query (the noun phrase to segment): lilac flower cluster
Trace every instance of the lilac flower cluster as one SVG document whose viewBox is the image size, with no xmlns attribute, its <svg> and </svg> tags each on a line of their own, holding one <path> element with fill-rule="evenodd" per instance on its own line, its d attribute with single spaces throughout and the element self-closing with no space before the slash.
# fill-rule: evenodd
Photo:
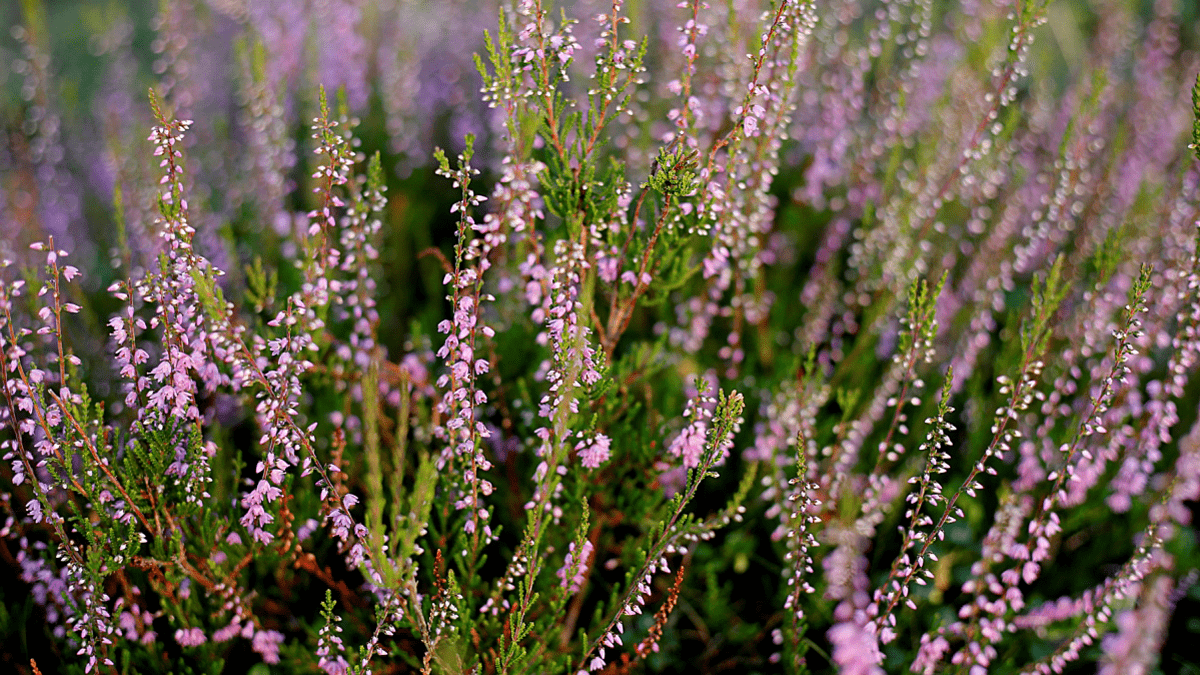
<svg viewBox="0 0 1200 675">
<path fill-rule="evenodd" d="M 483 292 L 483 276 L 492 265 L 488 256 L 493 247 L 504 240 L 494 237 L 500 228 L 495 218 L 476 223 L 471 212 L 487 199 L 471 190 L 471 178 L 479 172 L 470 166 L 472 140 L 468 138 L 467 149 L 459 158 L 459 168 L 453 172 L 442 154 L 440 174 L 454 181 L 454 187 L 462 189 L 461 199 L 451 207 L 451 213 L 460 213 L 454 271 L 446 273 L 442 283 L 452 291 L 448 297 L 453 311 L 453 319 L 439 322 L 438 332 L 448 335 L 436 355 L 445 361 L 449 371 L 438 378 L 437 386 L 446 391 L 438 408 L 447 421 L 434 432 L 448 444 L 439 459 L 439 470 L 461 470 L 464 486 L 454 505 L 457 510 L 467 510 L 464 532 L 472 537 L 473 548 L 478 549 L 481 534 L 485 543 L 494 536 L 488 521 L 491 516 L 481 500 L 493 492 L 493 484 L 480 475 L 493 467 L 483 451 L 483 441 L 492 434 L 476 415 L 476 408 L 487 403 L 487 394 L 477 385 L 477 379 L 489 371 L 491 363 L 476 352 L 483 346 L 477 336 L 494 337 L 495 330 L 481 323 L 482 303 L 493 299 L 491 295 Z"/>
</svg>

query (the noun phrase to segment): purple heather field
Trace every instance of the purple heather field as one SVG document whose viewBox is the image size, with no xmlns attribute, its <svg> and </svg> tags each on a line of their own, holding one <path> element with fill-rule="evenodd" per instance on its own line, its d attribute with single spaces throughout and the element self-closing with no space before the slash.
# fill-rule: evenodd
<svg viewBox="0 0 1200 675">
<path fill-rule="evenodd" d="M 0 502 L 0 673 L 270 673 L 494 675 L 681 673 L 1200 675 L 1200 545 L 1200 9 L 1189 0 L 262 0 L 16 0 L 0 3 Z"/>
</svg>

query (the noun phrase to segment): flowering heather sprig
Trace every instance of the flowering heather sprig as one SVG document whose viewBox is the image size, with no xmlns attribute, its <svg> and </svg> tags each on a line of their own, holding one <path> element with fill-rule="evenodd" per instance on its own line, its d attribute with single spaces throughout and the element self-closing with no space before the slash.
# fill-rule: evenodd
<svg viewBox="0 0 1200 675">
<path fill-rule="evenodd" d="M 269 527 L 276 519 L 267 509 L 281 498 L 287 469 L 300 464 L 305 474 L 315 469 L 321 476 L 322 502 L 329 496 L 332 485 L 324 465 L 316 456 L 315 422 L 301 430 L 297 418 L 302 388 L 300 378 L 314 366 L 306 355 L 316 349 L 312 334 L 325 326 L 315 310 L 329 301 L 326 276 L 307 282 L 288 300 L 287 307 L 266 324 L 284 333 L 269 340 L 256 335 L 248 346 L 243 338 L 243 329 L 232 321 L 232 306 L 223 302 L 213 280 L 219 272 L 192 251 L 178 160 L 176 123 L 170 121 L 155 107 L 161 122 L 159 136 L 167 175 L 164 183 L 170 186 L 160 202 L 166 224 L 163 230 L 171 251 L 179 251 L 170 273 L 164 271 L 158 282 L 170 291 L 180 278 L 187 280 L 184 306 L 198 355 L 190 360 L 180 357 L 177 362 L 198 369 L 204 344 L 211 341 L 213 354 L 229 368 L 228 383 L 236 390 L 247 390 L 257 385 L 255 410 L 264 433 L 259 442 L 266 448 L 255 472 L 261 476 L 253 489 L 242 496 L 241 504 L 245 511 L 240 521 L 255 541 L 265 545 L 277 537 Z M 351 567 L 365 565 L 370 554 L 360 542 L 351 542 L 351 534 L 363 540 L 367 528 L 354 524 L 348 510 L 357 500 L 352 494 L 339 499 L 329 512 L 334 534 L 343 542 Z M 328 225 L 329 209 L 340 203 L 334 195 L 326 193 L 321 218 L 310 230 L 320 249 L 314 256 L 312 266 L 338 260 L 323 234 L 323 225 Z M 332 133 L 326 105 L 317 124 L 319 136 L 336 158 L 346 153 L 332 150 L 340 137 Z M 254 634 L 256 649 L 266 657 L 274 654 L 278 641 L 263 631 Z M 342 169 L 328 169 L 318 173 L 328 179 L 323 188 L 331 191 Z M 374 575 L 369 567 L 365 570 L 370 579 Z M 214 373 L 214 367 L 200 372 Z"/>
<path fill-rule="evenodd" d="M 494 337 L 495 330 L 482 323 L 482 302 L 494 300 L 491 295 L 483 292 L 484 274 L 492 265 L 488 255 L 498 241 L 488 236 L 499 230 L 499 223 L 493 220 L 477 223 L 471 212 L 487 199 L 471 190 L 471 179 L 480 172 L 470 165 L 473 154 L 473 138 L 468 136 L 465 149 L 458 159 L 458 168 L 452 170 L 444 153 L 438 150 L 439 174 L 454 181 L 454 187 L 461 190 L 461 198 L 451 208 L 451 213 L 459 213 L 453 270 L 446 273 L 442 283 L 451 291 L 447 298 L 453 311 L 453 319 L 440 321 L 437 330 L 447 336 L 437 355 L 448 366 L 448 372 L 438 377 L 437 386 L 445 392 L 438 408 L 445 422 L 435 432 L 447 443 L 438 460 L 438 468 L 462 471 L 462 494 L 455 496 L 454 509 L 467 510 L 464 532 L 471 538 L 471 560 L 475 559 L 481 546 L 493 539 L 489 511 L 481 501 L 494 490 L 492 483 L 480 475 L 492 468 L 485 454 L 483 441 L 492 434 L 479 419 L 476 410 L 488 402 L 488 397 L 478 384 L 478 378 L 490 370 L 490 360 L 480 357 L 478 336 Z"/>
<path fill-rule="evenodd" d="M 581 156 L 588 157 L 596 150 L 610 119 L 629 112 L 629 95 L 631 88 L 644 83 L 641 75 L 646 69 L 643 63 L 647 42 L 621 37 L 621 26 L 629 24 L 631 19 L 623 14 L 624 0 L 612 0 L 609 13 L 596 15 L 595 21 L 602 27 L 595 44 L 601 48 L 595 59 L 595 69 L 591 75 L 593 86 L 587 90 L 588 104 L 588 117 L 586 124 L 590 131 L 582 146 Z"/>
<path fill-rule="evenodd" d="M 594 548 L 590 541 L 584 540 L 583 545 L 577 550 L 574 542 L 570 543 L 568 552 L 561 567 L 557 573 L 566 592 L 571 595 L 578 593 L 582 588 L 591 564 Z"/>
<path fill-rule="evenodd" d="M 241 504 L 246 511 L 240 521 L 258 543 L 267 544 L 276 537 L 267 527 L 275 520 L 267 508 L 282 497 L 286 470 L 299 465 L 303 476 L 314 470 L 318 473 L 322 502 L 332 498 L 327 516 L 334 534 L 341 542 L 350 567 L 364 566 L 368 577 L 378 582 L 373 566 L 368 564 L 369 550 L 362 543 L 368 530 L 351 517 L 348 510 L 358 502 L 354 495 L 341 496 L 328 476 L 341 470 L 335 465 L 327 466 L 316 457 L 315 421 L 301 429 L 298 419 L 298 404 L 302 394 L 301 377 L 314 367 L 309 356 L 319 348 L 313 337 L 326 326 L 318 311 L 331 301 L 328 271 L 337 266 L 342 253 L 331 245 L 329 229 L 337 226 L 334 210 L 345 205 L 333 188 L 347 183 L 354 156 L 345 137 L 333 132 L 338 123 L 329 119 L 329 109 L 322 89 L 320 100 L 321 116 L 314 120 L 314 137 L 322 143 L 314 152 L 329 157 L 329 164 L 322 165 L 313 176 L 322 182 L 315 189 L 321 196 L 322 206 L 311 212 L 306 242 L 313 248 L 302 265 L 305 275 L 302 287 L 288 298 L 286 305 L 267 325 L 283 333 L 267 341 L 255 334 L 252 345 L 246 345 L 224 307 L 212 307 L 209 311 L 223 342 L 221 346 L 235 375 L 235 390 L 257 385 L 255 411 L 264 432 L 259 441 L 266 449 L 255 470 L 261 476 L 254 489 L 242 496 Z M 272 642 L 264 638 L 260 645 L 269 653 Z"/>
<path fill-rule="evenodd" d="M 974 497 L 983 487 L 978 478 L 981 473 L 997 474 L 996 470 L 988 461 L 1011 450 L 1012 441 L 1021 436 L 1020 429 L 1011 428 L 1022 412 L 1028 410 L 1035 398 L 1045 398 L 1036 386 L 1044 366 L 1040 358 L 1050 336 L 1050 323 L 1061 302 L 1065 291 L 1062 284 L 1060 263 L 1056 263 L 1044 281 L 1036 280 L 1033 290 L 1033 316 L 1022 329 L 1023 356 L 1017 382 L 1004 374 L 997 378 L 999 394 L 1007 400 L 997 409 L 990 431 L 992 438 L 981 459 L 976 461 L 962 484 L 949 499 L 939 499 L 944 505 L 942 514 L 930 531 L 921 538 L 923 542 L 915 557 L 917 561 L 925 560 L 933 543 L 944 539 L 946 526 L 964 517 L 963 509 L 956 504 L 963 495 Z M 922 648 L 916 663 L 925 664 L 936 662 L 949 647 L 945 637 L 947 633 L 962 635 L 965 631 L 960 621 L 947 628 L 926 633 L 921 640 Z M 969 663 L 984 665 L 994 658 L 995 648 L 989 644 L 980 644 L 975 637 L 951 657 L 955 664 Z M 973 577 L 963 586 L 966 593 L 984 593 L 991 585 L 985 582 L 986 569 L 994 561 L 985 555 L 983 560 L 976 562 L 972 569 Z M 964 605 L 959 619 L 976 618 L 981 610 L 978 605 Z M 907 568 L 906 579 L 899 585 L 907 588 L 908 580 L 917 576 L 919 563 Z M 991 539 L 1009 520 L 998 517 L 987 539 Z M 984 631 L 991 631 L 1004 626 L 994 626 L 989 619 Z M 919 573 L 928 579 L 933 573 L 923 568 Z M 1014 599 L 1010 594 L 1000 604 Z M 1051 513 L 1051 520 L 1056 523 L 1057 515 Z M 996 551 L 995 556 L 1004 556 L 1003 551 Z M 999 633 L 987 633 L 995 638 Z"/>
<path fill-rule="evenodd" d="M 322 605 L 322 616 L 325 622 L 319 633 L 316 654 L 319 658 L 318 665 L 327 675 L 341 675 L 347 672 L 349 665 L 345 658 L 343 641 L 340 635 L 342 633 L 341 616 L 335 612 L 336 604 L 332 597 L 332 593 L 327 590 L 325 599 Z"/>
<path fill-rule="evenodd" d="M 602 362 L 588 339 L 590 330 L 579 321 L 582 305 L 578 298 L 583 274 L 587 267 L 582 246 L 560 239 L 554 249 L 556 264 L 551 269 L 543 327 L 552 356 L 544 379 L 549 385 L 538 404 L 538 415 L 544 423 L 533 432 L 540 441 L 535 451 L 539 459 L 535 469 L 533 493 L 525 505 L 528 520 L 518 553 L 504 578 L 504 588 L 516 580 L 522 592 L 515 609 L 512 631 L 515 639 L 507 643 L 501 662 L 510 664 L 522 654 L 518 642 L 522 630 L 528 630 L 524 623 L 535 581 L 541 569 L 543 540 L 549 522 L 557 524 L 563 515 L 563 508 L 554 501 L 562 494 L 564 476 L 568 474 L 567 461 L 571 438 L 580 436 L 573 427 L 574 417 L 581 412 L 581 396 L 601 379 Z M 601 432 L 596 432 L 574 444 L 581 464 L 592 471 L 608 459 L 612 440 Z M 584 545 L 581 540 L 577 545 L 582 559 Z"/>
<path fill-rule="evenodd" d="M 991 429 L 992 439 L 980 460 L 976 461 L 961 486 L 945 503 L 942 515 L 925 538 L 917 557 L 925 560 L 934 541 L 944 540 L 946 526 L 964 517 L 963 509 L 956 504 L 964 494 L 975 498 L 977 490 L 982 490 L 983 486 L 979 479 L 981 473 L 996 474 L 996 469 L 987 461 L 1010 451 L 1012 441 L 1021 436 L 1020 430 L 1010 427 L 1022 412 L 1029 409 L 1034 399 L 1044 395 L 1035 388 L 1045 363 L 1039 360 L 1032 360 L 1028 355 L 1018 381 L 1014 384 L 1008 376 L 1002 375 L 996 379 L 1000 385 L 998 392 L 1007 399 L 1004 405 L 997 409 Z M 981 579 L 984 565 L 992 561 L 981 561 L 973 570 L 975 578 L 963 585 L 966 592 L 981 592 L 985 585 Z M 987 659 L 975 643 L 970 643 L 967 648 L 955 655 L 956 664 L 966 659 Z M 974 617 L 976 608 L 970 606 L 963 609 Z M 932 573 L 924 569 L 921 573 L 927 576 Z M 909 574 L 915 574 L 915 566 Z M 997 520 L 997 527 L 1003 521 Z"/>
<path fill-rule="evenodd" d="M 1174 268 L 1164 270 L 1164 276 L 1169 280 L 1162 293 L 1164 303 L 1174 295 L 1178 306 L 1175 318 L 1176 330 L 1171 339 L 1172 352 L 1163 379 L 1147 386 L 1150 399 L 1143 408 L 1143 426 L 1132 451 L 1127 452 L 1112 483 L 1112 492 L 1105 501 L 1116 512 L 1127 512 L 1133 503 L 1133 497 L 1147 489 L 1157 463 L 1162 457 L 1162 446 L 1171 441 L 1171 431 L 1180 420 L 1176 402 L 1183 398 L 1187 375 L 1200 358 L 1200 241 L 1198 225 L 1191 223 L 1191 253 Z"/>
<path fill-rule="evenodd" d="M 707 436 L 717 400 L 706 393 L 707 381 L 698 391 L 695 398 L 689 399 L 681 416 L 689 422 L 668 445 L 667 452 L 681 460 L 683 466 L 689 470 L 698 467 L 702 462 L 707 442 Z M 723 448 L 722 461 L 729 448 Z"/>
<path fill-rule="evenodd" d="M 526 98 L 539 99 L 552 115 L 555 108 L 555 90 L 559 80 L 569 80 L 568 67 L 580 46 L 573 34 L 573 25 L 578 22 L 565 17 L 561 26 L 554 30 L 541 0 L 520 0 L 516 8 L 517 36 L 518 44 L 512 47 L 509 57 L 517 70 L 524 73 L 519 91 Z M 562 148 L 562 144 L 557 135 L 558 120 L 553 115 L 548 120 L 555 146 Z"/>
<path fill-rule="evenodd" d="M 701 103 L 692 94 L 693 79 L 696 74 L 696 63 L 698 56 L 698 41 L 707 34 L 710 28 L 700 14 L 701 9 L 710 9 L 710 5 L 703 0 L 693 0 L 689 3 L 685 0 L 678 3 L 677 7 L 690 10 L 690 17 L 677 29 L 680 34 L 677 45 L 685 60 L 684 68 L 679 79 L 670 81 L 668 88 L 679 95 L 680 105 L 670 110 L 668 115 L 689 147 L 696 148 L 695 129 L 699 122 L 697 118 Z"/>
<path fill-rule="evenodd" d="M 936 309 L 946 278 L 946 273 L 932 290 L 924 280 L 914 282 L 909 289 L 909 304 L 907 312 L 900 320 L 900 332 L 897 349 L 892 359 L 891 367 L 896 372 L 887 376 L 888 384 L 894 379 L 899 387 L 899 393 L 887 397 L 885 406 L 895 409 L 883 439 L 879 445 L 874 467 L 867 480 L 862 509 L 865 518 L 875 518 L 885 508 L 889 496 L 895 492 L 898 478 L 891 476 L 891 471 L 905 454 L 905 445 L 894 440 L 897 434 L 903 437 L 908 435 L 906 406 L 919 407 L 924 381 L 916 372 L 918 363 L 931 363 L 935 354 L 933 344 L 938 332 Z M 840 466 L 849 468 L 858 457 L 858 450 L 852 450 L 857 444 L 848 443 L 843 446 L 839 462 Z M 878 388 L 872 411 L 877 408 L 881 395 L 891 390 L 891 386 Z"/>
<path fill-rule="evenodd" d="M 579 297 L 582 276 L 589 267 L 581 246 L 561 240 L 555 246 L 556 265 L 551 269 L 545 325 L 552 361 L 546 380 L 549 386 L 539 403 L 539 414 L 547 423 L 535 433 L 542 441 L 537 454 L 543 458 L 536 473 L 539 478 L 558 472 L 565 459 L 562 452 L 575 432 L 571 427 L 572 416 L 580 412 L 580 397 L 601 379 L 602 362 L 588 339 L 591 330 L 579 320 L 583 307 Z M 588 452 L 588 463 L 598 465 L 607 458 L 610 441 L 603 433 L 596 433 L 593 438 L 581 440 L 575 449 Z M 546 488 L 539 487 L 534 499 L 547 508 L 550 495 Z"/>
<path fill-rule="evenodd" d="M 814 575 L 812 550 L 820 545 L 809 526 L 818 525 L 822 520 L 813 512 L 823 503 L 816 496 L 821 486 L 816 482 L 808 481 L 809 464 L 807 454 L 807 442 L 802 433 L 798 433 L 796 440 L 796 457 L 797 475 L 789 480 L 783 519 L 788 535 L 784 571 L 788 588 L 784 608 L 788 613 L 787 628 L 784 632 L 784 657 L 790 657 L 793 668 L 799 671 L 803 660 L 801 642 L 806 623 L 803 605 L 804 595 L 815 593 L 816 589 L 810 584 L 810 576 Z"/>
<path fill-rule="evenodd" d="M 264 545 L 276 537 L 267 527 L 275 519 L 266 509 L 282 497 L 286 469 L 300 463 L 303 446 L 316 441 L 311 435 L 312 429 L 301 431 L 295 426 L 296 402 L 302 391 L 299 376 L 314 365 L 306 357 L 312 339 L 297 327 L 297 318 L 289 312 L 281 312 L 267 325 L 285 330 L 284 336 L 273 339 L 265 345 L 258 344 L 260 354 L 253 365 L 264 388 L 257 392 L 255 410 L 264 431 L 259 443 L 267 448 L 262 460 L 257 463 L 255 472 L 261 476 L 251 491 L 242 496 L 241 505 L 246 511 L 241 520 L 253 539 Z M 305 457 L 306 465 L 310 458 Z"/>
<path fill-rule="evenodd" d="M 1060 448 L 1064 456 L 1063 467 L 1060 471 L 1052 471 L 1046 478 L 1052 482 L 1050 493 L 1040 505 L 1028 527 L 1029 538 L 1024 545 L 1018 545 L 1004 553 L 1018 564 L 1000 574 L 1005 590 L 997 594 L 1010 599 L 1020 580 L 1030 585 L 1038 577 L 1041 565 L 1050 558 L 1050 538 L 1061 530 L 1059 518 L 1055 510 L 1067 496 L 1064 486 L 1065 481 L 1074 477 L 1076 456 L 1089 457 L 1091 452 L 1083 445 L 1094 435 L 1107 433 L 1099 420 L 1108 406 L 1116 385 L 1125 379 L 1128 368 L 1125 364 L 1137 350 L 1135 342 L 1140 336 L 1140 314 L 1146 311 L 1145 303 L 1150 281 L 1150 268 L 1144 265 L 1141 274 L 1131 290 L 1122 326 L 1112 333 L 1116 340 L 1112 370 L 1100 383 L 1098 392 L 1090 398 L 1090 411 L 1081 418 L 1071 441 Z"/>
<path fill-rule="evenodd" d="M 36 331 L 14 325 L 13 301 L 22 296 L 25 281 L 0 282 L 0 348 L 5 353 L 0 379 L 7 408 L 2 418 L 15 437 L 5 445 L 5 460 L 12 462 L 15 485 L 31 481 L 35 497 L 26 504 L 30 516 L 36 523 L 46 519 L 62 534 L 61 518 L 57 518 L 49 492 L 58 488 L 71 488 L 80 493 L 94 493 L 95 475 L 91 472 L 85 477 L 76 477 L 73 465 L 75 455 L 86 447 L 95 453 L 92 441 L 71 415 L 88 405 L 81 394 L 72 391 L 68 368 L 73 369 L 81 364 L 66 343 L 63 315 L 79 313 L 80 305 L 65 301 L 61 280 L 80 274 L 74 266 L 59 267 L 59 259 L 67 257 L 66 251 L 55 249 L 53 238 L 48 243 L 36 242 L 30 245 L 31 250 L 45 253 L 45 271 L 50 278 L 37 284 L 36 298 L 49 296 L 50 304 L 31 306 L 41 324 Z M 54 370 L 30 366 L 29 360 L 34 354 L 44 358 L 46 365 L 58 364 Z M 25 435 L 33 436 L 32 448 L 36 455 L 26 450 Z M 36 334 L 43 343 L 40 349 L 27 341 Z M 9 261 L 2 261 L 0 271 L 9 266 Z"/>
<path fill-rule="evenodd" d="M 129 496 L 106 463 L 98 456 L 96 444 L 101 442 L 99 424 L 92 419 L 97 413 L 84 387 L 78 393 L 72 390 L 73 372 L 81 361 L 69 351 L 62 315 L 79 313 L 78 304 L 65 301 L 62 278 L 70 280 L 81 274 L 74 266 L 58 264 L 68 253 L 55 248 L 53 238 L 47 243 L 35 242 L 30 249 L 45 253 L 47 280 L 38 284 L 37 297 L 49 296 L 49 303 L 35 312 L 42 325 L 35 331 L 49 342 L 47 362 L 59 364 L 56 373 L 26 366 L 32 345 L 21 346 L 35 332 L 13 326 L 13 299 L 20 297 L 25 283 L 0 281 L 0 349 L 5 357 L 0 364 L 0 385 L 7 406 L 0 420 L 13 432 L 13 440 L 4 442 L 5 459 L 13 463 L 14 486 L 30 480 L 33 496 L 25 505 L 29 523 L 44 523 L 57 540 L 52 546 L 62 568 L 60 594 L 52 600 L 43 597 L 43 605 L 57 601 L 63 609 L 62 619 L 78 649 L 76 656 L 87 656 L 86 673 L 101 664 L 112 665 L 108 649 L 116 632 L 103 583 L 109 561 L 121 566 L 143 538 L 134 535 L 134 526 L 120 505 L 104 506 L 115 500 L 109 490 L 118 491 L 129 506 Z M 63 519 L 55 509 L 74 495 L 100 505 L 101 511 L 94 525 L 76 510 Z M 43 586 L 50 578 L 38 573 L 27 580 Z M 32 436 L 35 455 L 27 451 L 24 436 Z M 145 517 L 133 507 L 142 525 L 148 527 Z M 75 463 L 85 466 L 82 471 L 75 470 Z M 0 271 L 10 264 L 5 260 Z"/>
<path fill-rule="evenodd" d="M 926 463 L 920 475 L 909 478 L 908 483 L 918 487 L 904 498 L 908 506 L 903 516 L 908 522 L 902 528 L 901 552 L 893 563 L 887 579 L 875 592 L 873 600 L 877 609 L 874 621 L 881 643 L 887 644 L 895 640 L 897 623 L 893 610 L 901 601 L 910 609 L 916 609 L 916 603 L 909 596 L 909 584 L 914 582 L 923 587 L 933 575 L 926 568 L 926 560 L 937 562 L 938 556 L 928 550 L 929 535 L 922 529 L 934 526 L 934 521 L 924 509 L 944 506 L 947 500 L 937 477 L 948 472 L 950 455 L 943 449 L 951 444 L 948 434 L 956 428 L 945 419 L 954 410 L 948 403 L 954 373 L 950 370 L 946 375 L 936 416 L 925 421 L 930 428 L 924 441 L 918 450 L 927 453 Z M 912 553 L 918 546 L 923 547 L 914 560 Z M 937 535 L 940 541 L 943 532 L 939 529 Z"/>
<path fill-rule="evenodd" d="M 331 243 L 337 226 L 337 211 L 347 206 L 335 189 L 347 184 L 356 156 L 345 135 L 336 131 L 341 122 L 331 116 L 323 86 L 319 95 L 319 116 L 312 119 L 312 137 L 319 144 L 312 152 L 327 157 L 327 163 L 319 165 L 311 177 L 319 182 L 312 189 L 313 193 L 320 195 L 320 204 L 307 214 L 309 221 L 307 232 L 307 255 L 303 261 L 306 285 L 304 292 L 314 298 L 319 305 L 328 302 L 328 284 L 327 271 L 338 266 L 340 251 Z"/>
<path fill-rule="evenodd" d="M 699 466 L 695 469 L 689 469 L 686 485 L 672 500 L 671 516 L 656 531 L 657 535 L 645 552 L 645 557 L 640 569 L 626 575 L 628 587 L 599 637 L 591 642 L 576 666 L 577 672 L 598 671 L 606 665 L 606 648 L 621 643 L 620 634 L 624 632 L 623 620 L 625 616 L 632 616 L 640 614 L 650 592 L 650 579 L 659 571 L 670 572 L 665 555 L 677 553 L 683 554 L 698 537 L 690 532 L 683 514 L 684 508 L 694 498 L 697 489 L 704 478 L 715 475 L 712 470 L 741 423 L 741 415 L 744 410 L 744 397 L 735 391 L 729 394 L 719 393 L 717 406 Z M 702 379 L 699 394 L 703 396 L 706 392 Z"/>
<path fill-rule="evenodd" d="M 793 107 L 794 76 L 802 46 L 811 34 L 817 15 L 810 1 L 781 2 L 774 10 L 765 15 L 756 53 L 745 55 L 751 62 L 743 100 L 731 111 L 736 123 L 725 136 L 715 139 L 699 172 L 700 186 L 696 209 L 698 234 L 712 236 L 713 243 L 703 262 L 703 277 L 709 281 L 709 297 L 715 299 L 730 291 L 733 325 L 720 354 L 728 365 L 727 376 L 736 373 L 745 357 L 741 334 L 750 326 L 759 325 L 770 309 L 770 296 L 754 289 L 767 257 L 763 253 L 774 204 L 768 190 L 773 176 L 778 172 L 779 150 L 787 136 L 786 123 Z M 716 309 L 716 303 L 708 303 L 702 311 Z"/>
<path fill-rule="evenodd" d="M 149 139 L 155 146 L 154 155 L 161 158 L 159 165 L 164 174 L 160 181 L 161 191 L 158 198 L 160 217 L 158 221 L 165 257 L 160 260 L 160 270 L 134 283 L 131 290 L 119 282 L 111 287 L 114 293 L 127 294 L 130 290 L 154 305 L 155 315 L 149 322 L 149 328 L 159 328 L 163 334 L 163 352 L 150 373 L 158 384 L 136 380 L 135 389 L 140 393 L 144 390 L 148 407 L 138 409 L 143 417 L 154 411 L 160 424 L 167 418 L 195 420 L 200 416 L 195 401 L 197 392 L 192 373 L 199 374 L 211 390 L 219 381 L 215 367 L 209 368 L 207 356 L 207 336 L 203 326 L 203 315 L 191 270 L 203 272 L 209 264 L 193 251 L 192 242 L 195 230 L 190 222 L 188 202 L 184 188 L 182 144 L 186 133 L 193 123 L 189 120 L 170 120 L 164 113 L 155 94 L 151 89 L 151 105 L 158 122 Z"/>
<path fill-rule="evenodd" d="M 108 646 L 113 644 L 111 636 L 116 633 L 107 604 L 111 599 L 103 592 L 101 580 L 103 576 L 101 566 L 97 564 L 98 556 L 93 555 L 86 566 L 80 564 L 61 548 L 57 557 L 65 566 L 68 583 L 65 590 L 68 598 L 77 599 L 74 612 L 67 616 L 65 622 L 71 630 L 83 643 L 75 655 L 87 657 L 84 673 L 90 673 L 100 665 L 114 666 L 113 661 L 108 656 Z"/>
<path fill-rule="evenodd" d="M 1115 339 L 1113 371 L 1101 383 L 1097 394 L 1091 396 L 1090 409 L 1080 420 L 1070 443 L 1064 443 L 1061 449 L 1066 456 L 1064 468 L 1046 477 L 1052 482 L 1050 494 L 1044 498 L 1028 525 L 1029 538 L 1022 544 L 1011 537 L 1008 544 L 990 559 L 981 562 L 989 566 L 1006 558 L 1012 559 L 1016 564 L 1000 574 L 999 579 L 988 573 L 989 584 L 980 579 L 971 581 L 964 590 L 974 593 L 980 600 L 964 608 L 959 619 L 970 620 L 963 630 L 968 640 L 967 645 L 953 656 L 956 663 L 988 665 L 997 653 L 993 645 L 1015 626 L 1008 620 L 1009 613 L 1024 606 L 1024 600 L 1018 586 L 1021 581 L 1031 585 L 1038 577 L 1043 563 L 1050 558 L 1050 538 L 1062 530 L 1057 509 L 1067 496 L 1063 484 L 1070 477 L 1074 476 L 1074 460 L 1077 453 L 1086 458 L 1088 451 L 1080 446 L 1088 438 L 1105 430 L 1096 421 L 1100 411 L 1106 408 L 1113 393 L 1113 384 L 1123 379 L 1127 369 L 1125 362 L 1137 350 L 1132 341 L 1138 338 L 1140 320 L 1138 315 L 1144 311 L 1145 295 L 1150 283 L 1149 267 L 1143 267 L 1142 274 L 1131 290 L 1122 328 L 1114 331 Z M 1077 645 L 1062 650 L 1054 657 L 1061 663 L 1078 657 Z M 990 601 L 984 599 L 988 592 L 996 597 Z M 1081 639 L 1087 642 L 1096 636 L 1090 635 Z M 983 575 L 983 569 L 978 569 L 976 574 Z"/>
</svg>

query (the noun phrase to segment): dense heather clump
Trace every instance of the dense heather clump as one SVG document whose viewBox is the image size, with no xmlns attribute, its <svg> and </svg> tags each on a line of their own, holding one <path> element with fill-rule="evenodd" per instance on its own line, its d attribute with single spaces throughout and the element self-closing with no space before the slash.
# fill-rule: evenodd
<svg viewBox="0 0 1200 675">
<path fill-rule="evenodd" d="M 1194 7 L 1181 1 L 669 0 L 503 1 L 322 0 L 59 3 L 32 0 L 0 8 L 0 64 L 0 358 L 0 635 L 5 672 L 629 673 L 1056 673 L 1086 665 L 1107 674 L 1197 668 L 1186 648 L 1200 597 L 1195 513 L 1200 495 L 1200 71 Z"/>
</svg>

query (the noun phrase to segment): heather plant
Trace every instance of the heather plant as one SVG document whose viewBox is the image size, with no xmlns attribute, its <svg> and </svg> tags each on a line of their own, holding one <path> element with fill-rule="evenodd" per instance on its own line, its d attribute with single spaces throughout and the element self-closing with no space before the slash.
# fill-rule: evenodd
<svg viewBox="0 0 1200 675">
<path fill-rule="evenodd" d="M 627 673 L 632 672 L 942 673 L 1184 672 L 1200 589 L 1194 515 L 1200 495 L 1200 89 L 1192 7 L 1176 2 L 707 1 L 295 2 L 42 3 L 0 9 L 7 24 L 0 178 L 0 555 L 9 573 L 0 620 L 5 666 L 17 672 Z M 68 24 L 92 36 L 85 50 L 63 37 Z"/>
</svg>

